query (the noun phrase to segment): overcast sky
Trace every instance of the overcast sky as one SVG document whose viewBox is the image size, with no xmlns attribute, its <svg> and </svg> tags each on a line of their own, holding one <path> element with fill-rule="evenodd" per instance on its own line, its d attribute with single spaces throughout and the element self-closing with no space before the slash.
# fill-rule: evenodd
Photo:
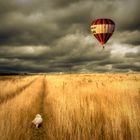
<svg viewBox="0 0 140 140">
<path fill-rule="evenodd" d="M 0 0 L 0 72 L 69 72 L 80 73 L 103 72 L 132 72 L 130 71 L 139 72 L 140 70 L 140 15 L 139 0 Z M 98 18 L 111 18 L 116 24 L 116 29 L 110 40 L 108 41 L 104 50 L 102 48 L 98 41 L 91 35 L 90 26 L 92 20 Z"/>
</svg>

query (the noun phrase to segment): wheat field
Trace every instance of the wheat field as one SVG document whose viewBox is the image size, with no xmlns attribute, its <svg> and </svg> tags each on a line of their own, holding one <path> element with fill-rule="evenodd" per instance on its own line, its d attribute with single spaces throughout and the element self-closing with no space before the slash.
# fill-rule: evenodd
<svg viewBox="0 0 140 140">
<path fill-rule="evenodd" d="M 42 75 L 15 77 L 5 79 L 0 77 L 0 140 L 140 140 L 140 74 L 63 74 L 53 75 L 45 74 L 47 75 Z M 43 123 L 41 127 L 37 129 L 33 126 L 32 121 L 37 113 L 41 114 L 43 118 Z"/>
</svg>

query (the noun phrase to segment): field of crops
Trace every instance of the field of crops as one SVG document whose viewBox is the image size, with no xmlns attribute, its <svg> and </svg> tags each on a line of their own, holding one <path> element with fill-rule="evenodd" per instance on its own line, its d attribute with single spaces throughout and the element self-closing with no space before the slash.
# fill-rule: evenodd
<svg viewBox="0 0 140 140">
<path fill-rule="evenodd" d="M 0 140 L 140 140 L 140 74 L 73 74 L 61 75 L 44 75 L 24 76 L 0 77 Z M 41 114 L 43 118 L 43 123 L 41 127 L 37 129 L 32 123 L 32 121 L 37 113 Z"/>
</svg>

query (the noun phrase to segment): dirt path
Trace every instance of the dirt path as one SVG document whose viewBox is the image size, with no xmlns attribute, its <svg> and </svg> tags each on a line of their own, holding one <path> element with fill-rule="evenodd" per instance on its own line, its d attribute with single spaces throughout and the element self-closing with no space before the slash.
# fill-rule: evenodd
<svg viewBox="0 0 140 140">
<path fill-rule="evenodd" d="M 6 97 L 2 96 L 4 97 L 0 97 L 0 104 L 1 104 L 8 101 L 18 95 L 24 90 L 30 86 L 31 84 L 35 82 L 37 78 L 34 79 L 29 83 L 22 87 L 17 90 L 17 91 L 7 95 Z"/>
<path fill-rule="evenodd" d="M 39 112 L 37 113 L 41 114 L 42 118 L 43 118 L 43 122 L 45 122 L 46 118 L 46 116 L 44 114 L 44 101 L 46 94 L 45 90 L 46 88 L 46 76 L 44 76 L 42 83 L 42 88 L 40 97 L 39 108 Z M 31 140 L 44 140 L 44 137 L 45 131 L 43 123 L 38 129 L 33 126 L 32 129 L 32 135 Z"/>
</svg>

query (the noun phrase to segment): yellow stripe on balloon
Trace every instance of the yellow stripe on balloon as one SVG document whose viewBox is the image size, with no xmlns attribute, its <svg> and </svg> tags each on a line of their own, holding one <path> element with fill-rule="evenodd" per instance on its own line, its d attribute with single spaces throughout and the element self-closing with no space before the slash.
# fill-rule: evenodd
<svg viewBox="0 0 140 140">
<path fill-rule="evenodd" d="M 94 33 L 92 34 L 105 33 L 113 33 L 115 26 L 116 25 L 108 24 L 96 24 L 98 25 L 92 25 L 91 27 L 91 31 Z"/>
</svg>

